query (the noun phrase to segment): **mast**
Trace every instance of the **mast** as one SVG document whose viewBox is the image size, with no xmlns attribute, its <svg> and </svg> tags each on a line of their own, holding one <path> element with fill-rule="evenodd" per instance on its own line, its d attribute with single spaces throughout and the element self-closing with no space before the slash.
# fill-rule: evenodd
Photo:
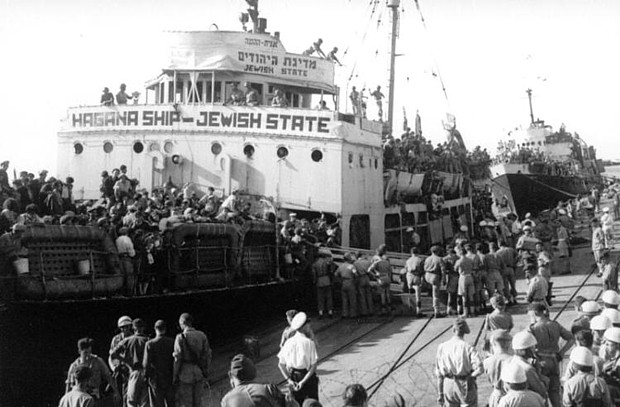
<svg viewBox="0 0 620 407">
<path fill-rule="evenodd" d="M 395 74 L 396 40 L 397 36 L 398 20 L 399 15 L 398 12 L 398 8 L 400 4 L 400 0 L 388 0 L 387 5 L 392 11 L 392 22 L 391 41 L 390 64 L 389 92 L 388 107 L 388 115 L 387 122 L 390 132 L 392 131 L 393 123 L 393 108 L 395 89 L 394 90 Z"/>
<path fill-rule="evenodd" d="M 526 92 L 528 96 L 530 112 L 531 124 L 533 125 L 535 121 L 534 120 L 533 110 L 532 103 L 532 91 L 531 89 L 527 89 Z"/>
</svg>

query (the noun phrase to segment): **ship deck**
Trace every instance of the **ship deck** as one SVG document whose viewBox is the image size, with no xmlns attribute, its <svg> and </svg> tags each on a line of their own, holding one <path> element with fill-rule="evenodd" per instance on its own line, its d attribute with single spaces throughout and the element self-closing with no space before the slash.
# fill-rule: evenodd
<svg viewBox="0 0 620 407">
<path fill-rule="evenodd" d="M 371 405 L 381 405 L 383 401 L 399 393 L 406 399 L 406 405 L 435 405 L 437 396 L 436 380 L 433 374 L 437 346 L 450 338 L 453 317 L 439 319 L 429 318 L 414 318 L 407 309 L 400 307 L 392 318 L 375 317 L 363 320 L 313 319 L 312 326 L 318 341 L 319 363 L 317 371 L 320 382 L 319 392 L 320 402 L 325 406 L 342 406 L 342 395 L 346 386 L 353 383 L 361 383 L 368 391 Z M 580 295 L 590 299 L 598 299 L 602 292 L 602 284 L 595 272 L 593 259 L 588 243 L 574 249 L 571 260 L 572 274 L 564 276 L 553 275 L 555 297 L 551 309 L 551 317 L 568 327 L 577 316 L 572 303 L 575 296 Z M 252 334 L 257 336 L 261 346 L 257 367 L 257 382 L 283 384 L 276 357 L 280 335 L 285 326 L 284 317 L 282 322 Z M 215 349 L 212 374 L 207 406 L 218 406 L 223 395 L 230 389 L 227 374 L 228 364 L 232 356 L 241 349 L 241 339 L 237 344 Z M 525 298 L 526 284 L 522 274 L 517 283 L 519 294 L 519 305 L 509 308 L 515 323 L 513 333 L 525 329 L 530 323 Z M 484 315 L 467 319 L 471 330 L 465 339 L 481 352 L 485 334 Z M 485 405 L 491 390 L 487 376 L 478 377 L 479 403 Z M 578 233 L 589 240 L 590 234 L 587 219 L 581 219 L 576 227 Z M 431 298 L 426 294 L 423 298 L 423 307 L 428 316 L 432 310 Z M 620 242 L 620 222 L 616 221 L 614 227 L 615 242 Z M 620 245 L 616 244 L 612 251 L 612 261 L 618 261 Z M 562 372 L 569 356 L 563 355 Z"/>
</svg>

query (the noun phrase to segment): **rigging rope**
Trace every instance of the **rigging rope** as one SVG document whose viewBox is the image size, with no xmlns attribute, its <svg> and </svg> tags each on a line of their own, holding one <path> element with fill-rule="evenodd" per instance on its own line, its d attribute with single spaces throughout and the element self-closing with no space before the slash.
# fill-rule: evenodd
<svg viewBox="0 0 620 407">
<path fill-rule="evenodd" d="M 431 53 L 433 59 L 434 67 L 437 73 L 436 75 L 440 81 L 441 87 L 449 109 L 451 110 L 450 106 L 450 102 L 448 97 L 446 88 L 442 77 L 439 68 L 437 61 L 434 55 Z M 424 17 L 418 0 L 414 0 L 418 13 L 419 13 L 422 24 L 427 35 L 429 34 L 425 19 Z M 433 74 L 434 76 L 434 71 Z"/>
</svg>

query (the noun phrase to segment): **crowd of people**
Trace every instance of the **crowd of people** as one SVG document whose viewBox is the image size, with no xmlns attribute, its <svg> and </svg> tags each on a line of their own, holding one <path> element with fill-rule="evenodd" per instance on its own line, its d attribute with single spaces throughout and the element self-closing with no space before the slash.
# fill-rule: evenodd
<svg viewBox="0 0 620 407">
<path fill-rule="evenodd" d="M 384 140 L 383 149 L 384 164 L 385 168 L 395 169 L 412 173 L 424 173 L 430 171 L 441 171 L 451 173 L 463 173 L 475 179 L 483 177 L 488 170 L 491 159 L 486 149 L 482 149 L 478 146 L 470 152 L 463 148 L 459 143 L 453 142 L 438 143 L 437 146 L 433 146 L 432 142 L 424 138 L 421 133 L 412 132 L 409 127 L 406 132 L 402 134 L 400 138 L 395 138 L 389 134 Z"/>
</svg>

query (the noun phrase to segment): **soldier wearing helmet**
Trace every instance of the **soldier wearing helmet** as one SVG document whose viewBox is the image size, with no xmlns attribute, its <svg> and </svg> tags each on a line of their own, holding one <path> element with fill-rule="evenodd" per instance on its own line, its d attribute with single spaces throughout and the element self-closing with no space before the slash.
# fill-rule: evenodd
<svg viewBox="0 0 620 407">
<path fill-rule="evenodd" d="M 608 328 L 612 327 L 612 323 L 606 316 L 602 315 L 596 315 L 590 322 L 590 328 L 593 334 L 593 344 L 592 349 L 593 353 L 599 355 L 599 351 L 603 342 L 603 337 L 604 333 Z"/>
<path fill-rule="evenodd" d="M 508 365 L 517 365 L 522 368 L 526 375 L 527 388 L 539 394 L 545 401 L 548 397 L 546 385 L 539 371 L 538 361 L 538 357 L 536 353 L 537 340 L 530 332 L 522 331 L 514 335 L 512 342 L 512 347 L 514 351 L 514 356 Z"/>
<path fill-rule="evenodd" d="M 117 322 L 117 326 L 120 332 L 113 337 L 110 346 L 110 355 L 108 358 L 108 363 L 112 371 L 112 374 L 118 387 L 117 387 L 122 395 L 126 395 L 126 387 L 129 374 L 129 368 L 122 362 L 123 358 L 119 356 L 112 356 L 112 353 L 123 340 L 133 335 L 132 326 L 132 319 L 128 316 L 125 315 L 120 317 Z"/>
<path fill-rule="evenodd" d="M 602 302 L 603 300 L 604 308 L 609 308 L 618 309 L 618 305 L 620 304 L 620 296 L 616 291 L 612 290 L 608 290 L 604 292 L 603 293 L 601 298 Z"/>
<path fill-rule="evenodd" d="M 544 399 L 538 394 L 528 388 L 526 373 L 522 366 L 515 364 L 509 364 L 501 371 L 501 379 L 507 390 L 506 394 L 499 403 L 499 407 L 544 407 L 547 405 Z"/>
<path fill-rule="evenodd" d="M 565 382 L 564 387 L 562 400 L 563 406 L 585 406 L 595 405 L 609 407 L 613 405 L 608 387 L 604 379 L 593 374 L 593 356 L 591 352 L 588 348 L 581 346 L 577 346 L 572 351 L 570 355 L 570 361 L 575 367 L 577 371 L 575 375 Z"/>
</svg>

